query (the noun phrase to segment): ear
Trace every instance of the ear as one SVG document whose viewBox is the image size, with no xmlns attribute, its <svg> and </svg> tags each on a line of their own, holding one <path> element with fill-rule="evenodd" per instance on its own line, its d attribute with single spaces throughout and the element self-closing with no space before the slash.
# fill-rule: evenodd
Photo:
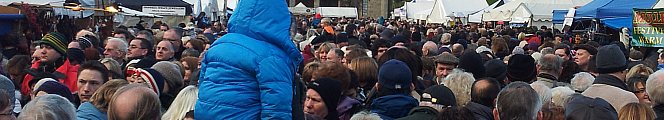
<svg viewBox="0 0 664 120">
<path fill-rule="evenodd" d="M 537 120 L 543 120 L 543 114 L 540 110 L 537 114 Z"/>
<path fill-rule="evenodd" d="M 493 114 L 494 120 L 499 120 L 499 114 L 497 109 L 495 107 L 492 112 L 493 112 Z"/>
</svg>

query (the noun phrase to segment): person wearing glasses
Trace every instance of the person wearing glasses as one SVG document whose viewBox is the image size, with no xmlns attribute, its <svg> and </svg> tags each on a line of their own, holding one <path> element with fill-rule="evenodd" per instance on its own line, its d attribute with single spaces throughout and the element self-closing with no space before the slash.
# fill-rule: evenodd
<svg viewBox="0 0 664 120">
<path fill-rule="evenodd" d="M 154 53 L 152 53 L 153 49 L 153 44 L 149 40 L 142 38 L 135 38 L 129 43 L 128 52 L 127 50 L 126 58 L 128 62 L 124 63 L 123 62 L 123 67 L 127 67 L 132 64 L 146 63 L 144 64 L 139 64 L 143 66 L 132 66 L 135 67 L 140 68 L 144 68 L 152 66 L 152 64 L 156 63 L 156 60 L 154 60 Z"/>
<path fill-rule="evenodd" d="M 182 38 L 183 34 L 183 30 L 180 28 L 174 28 L 165 32 L 163 36 L 162 41 L 169 41 L 173 47 L 174 48 L 170 50 L 173 50 L 175 59 L 180 59 L 181 57 L 182 52 L 185 48 L 183 46 Z"/>
</svg>

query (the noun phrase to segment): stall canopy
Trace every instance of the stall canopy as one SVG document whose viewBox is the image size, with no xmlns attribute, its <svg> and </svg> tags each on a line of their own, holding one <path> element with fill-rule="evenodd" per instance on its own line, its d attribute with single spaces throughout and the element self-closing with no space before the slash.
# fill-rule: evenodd
<svg viewBox="0 0 664 120">
<path fill-rule="evenodd" d="M 554 9 L 555 10 L 572 8 L 577 6 L 581 6 L 591 1 L 592 0 L 515 0 L 488 12 L 484 13 L 483 18 L 484 21 L 512 21 L 515 19 L 531 19 L 535 21 L 552 21 L 553 17 L 552 13 Z"/>
<path fill-rule="evenodd" d="M 633 9 L 636 8 L 640 8 L 644 9 L 651 8 L 656 4 L 658 0 L 639 0 L 638 2 L 633 0 L 596 0 L 576 10 L 575 20 L 594 19 L 599 19 L 601 23 L 602 23 L 609 27 L 614 29 L 618 29 L 624 27 L 632 29 Z"/>
<path fill-rule="evenodd" d="M 306 6 L 301 2 L 299 3 L 295 6 L 293 7 L 289 7 L 289 11 L 294 14 L 299 15 L 308 15 L 315 14 L 315 12 L 313 8 L 310 8 Z"/>
<path fill-rule="evenodd" d="M 128 8 L 123 6 L 119 6 L 120 9 L 122 9 L 122 11 L 118 13 L 125 16 L 140 17 L 145 17 L 160 18 L 164 16 L 157 15 L 146 13 L 145 13 Z"/>
<path fill-rule="evenodd" d="M 174 7 L 185 7 L 185 14 L 189 15 L 190 14 L 192 13 L 192 6 L 188 3 L 181 0 L 116 0 L 116 2 L 123 6 L 124 6 L 131 9 L 144 11 L 143 8 L 143 6 L 155 6 Z"/>
<path fill-rule="evenodd" d="M 444 23 L 450 20 L 451 18 L 456 17 L 464 17 L 464 19 L 468 15 L 472 13 L 483 9 L 488 6 L 489 6 L 487 2 L 484 0 L 435 0 L 434 6 L 433 9 L 427 18 L 428 23 Z"/>
<path fill-rule="evenodd" d="M 664 0 L 660 0 L 652 7 L 656 9 L 657 8 L 664 8 Z"/>
<path fill-rule="evenodd" d="M 405 6 L 406 10 L 406 14 L 407 18 L 412 19 L 426 19 L 426 18 L 433 9 L 435 1 L 431 0 L 427 1 L 427 0 L 414 0 L 411 2 L 406 2 Z"/>
<path fill-rule="evenodd" d="M 565 16 L 568 12 L 570 10 L 553 10 L 553 16 L 552 20 L 553 24 L 563 24 L 564 20 L 565 20 Z"/>
<path fill-rule="evenodd" d="M 631 0 L 595 0 L 576 10 L 575 19 L 586 19 L 591 18 L 602 19 L 606 18 L 627 17 L 631 18 L 632 14 L 632 8 L 651 8 L 658 0 L 637 0 L 639 1 Z"/>
<path fill-rule="evenodd" d="M 481 23 L 482 21 L 482 14 L 485 12 L 487 12 L 494 9 L 494 8 L 498 7 L 502 5 L 504 5 L 504 0 L 500 0 L 487 7 L 468 16 L 468 22 L 477 23 Z"/>
<path fill-rule="evenodd" d="M 352 18 L 356 18 L 358 15 L 357 9 L 353 7 L 320 7 L 315 11 L 321 15 L 321 17 L 343 17 Z"/>
<path fill-rule="evenodd" d="M 65 2 L 65 0 L 2 0 L 4 1 L 0 1 L 0 5 L 7 5 L 13 3 L 22 3 L 36 5 L 41 5 L 60 6 L 53 8 L 53 10 L 55 15 L 70 16 L 70 17 L 81 18 L 88 17 L 94 14 L 94 11 L 92 10 L 72 11 L 74 10 L 62 8 L 62 7 Z M 95 0 L 77 0 L 83 8 L 93 8 L 97 5 L 96 4 Z"/>
</svg>

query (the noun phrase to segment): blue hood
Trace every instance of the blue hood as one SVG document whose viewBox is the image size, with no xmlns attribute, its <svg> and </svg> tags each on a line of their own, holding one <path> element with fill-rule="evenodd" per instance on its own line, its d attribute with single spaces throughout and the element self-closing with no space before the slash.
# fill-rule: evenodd
<svg viewBox="0 0 664 120">
<path fill-rule="evenodd" d="M 105 120 L 107 119 L 107 115 L 106 112 L 103 112 L 98 109 L 92 104 L 89 102 L 83 102 L 79 107 L 77 111 L 76 116 L 78 120 Z"/>
<path fill-rule="evenodd" d="M 241 34 L 254 39 L 270 43 L 276 46 L 288 54 L 288 55 L 296 66 L 302 61 L 302 57 L 299 51 L 291 40 L 290 35 L 291 16 L 287 6 L 286 1 L 282 0 L 243 0 L 237 4 L 237 8 L 244 8 L 242 9 L 236 9 L 231 17 L 229 21 L 229 33 Z M 275 7 L 277 6 L 284 6 L 282 7 Z"/>
<path fill-rule="evenodd" d="M 380 117 L 385 120 L 389 120 L 403 117 L 408 116 L 409 111 L 414 108 L 418 106 L 418 104 L 419 104 L 417 100 L 411 96 L 405 95 L 387 95 L 389 96 L 385 96 L 378 98 L 372 102 L 371 109 L 370 107 L 371 112 L 379 114 Z"/>
</svg>

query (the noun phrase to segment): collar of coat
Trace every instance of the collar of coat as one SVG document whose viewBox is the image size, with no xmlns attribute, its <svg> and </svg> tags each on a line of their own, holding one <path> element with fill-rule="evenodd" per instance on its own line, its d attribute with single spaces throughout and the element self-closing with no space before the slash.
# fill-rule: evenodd
<svg viewBox="0 0 664 120">
<path fill-rule="evenodd" d="M 593 83 L 594 84 L 604 84 L 614 86 L 624 90 L 627 91 L 627 86 L 625 82 L 616 77 L 612 75 L 606 74 L 601 74 L 597 76 L 597 77 Z"/>
</svg>

